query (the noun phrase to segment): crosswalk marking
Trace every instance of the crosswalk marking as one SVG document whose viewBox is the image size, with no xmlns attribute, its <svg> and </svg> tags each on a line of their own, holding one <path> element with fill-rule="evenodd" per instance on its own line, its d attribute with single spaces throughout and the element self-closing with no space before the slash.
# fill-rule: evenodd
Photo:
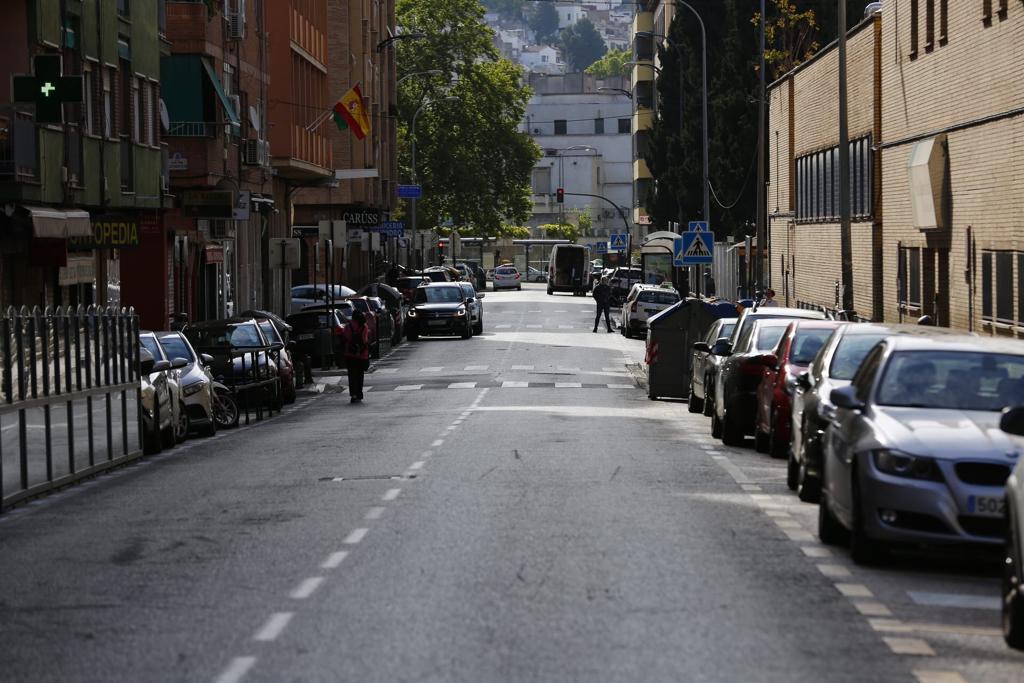
<svg viewBox="0 0 1024 683">
<path fill-rule="evenodd" d="M 423 385 L 419 384 L 414 385 L 400 385 L 395 387 L 394 391 L 413 391 L 421 389 Z"/>
<path fill-rule="evenodd" d="M 573 382 L 555 382 L 555 388 L 582 388 L 582 384 Z"/>
<path fill-rule="evenodd" d="M 471 365 L 464 368 L 465 371 L 486 371 L 489 366 L 485 365 Z"/>
<path fill-rule="evenodd" d="M 529 384 L 528 382 L 514 381 L 504 381 L 501 386 L 503 388 L 528 388 Z"/>
<path fill-rule="evenodd" d="M 448 386 L 449 389 L 472 389 L 476 387 L 477 383 L 475 382 L 460 382 L 456 383 L 450 383 Z"/>
<path fill-rule="evenodd" d="M 513 365 L 510 370 L 517 371 L 532 371 L 535 367 L 532 365 Z"/>
<path fill-rule="evenodd" d="M 420 369 L 420 372 L 427 373 L 435 373 L 443 371 L 443 367 L 425 367 Z"/>
</svg>

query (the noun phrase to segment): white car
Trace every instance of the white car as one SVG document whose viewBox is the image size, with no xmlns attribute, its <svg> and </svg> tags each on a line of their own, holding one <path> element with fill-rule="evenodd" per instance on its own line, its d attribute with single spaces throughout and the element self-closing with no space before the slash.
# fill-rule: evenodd
<svg viewBox="0 0 1024 683">
<path fill-rule="evenodd" d="M 329 291 L 326 284 L 311 285 L 307 284 L 291 287 L 291 313 L 300 312 L 304 307 L 312 305 L 323 305 L 329 302 L 328 297 Z M 354 296 L 356 292 L 350 288 L 343 285 L 333 285 L 334 300 L 337 302 L 350 296 Z"/>
<path fill-rule="evenodd" d="M 648 318 L 674 305 L 680 301 L 680 294 L 675 290 L 651 285 L 635 284 L 630 291 L 621 309 L 620 326 L 623 335 L 630 339 L 636 332 L 643 336 L 646 332 Z"/>
<path fill-rule="evenodd" d="M 502 289 L 511 289 L 522 290 L 522 277 L 516 267 L 511 265 L 503 265 L 497 267 L 494 272 L 493 283 L 493 287 L 495 291 Z"/>
<path fill-rule="evenodd" d="M 482 300 L 486 295 L 482 292 L 477 292 L 471 282 L 460 282 L 459 284 L 466 299 L 466 304 L 469 310 L 471 316 L 472 328 L 473 334 L 478 335 L 483 333 L 483 304 Z"/>
</svg>

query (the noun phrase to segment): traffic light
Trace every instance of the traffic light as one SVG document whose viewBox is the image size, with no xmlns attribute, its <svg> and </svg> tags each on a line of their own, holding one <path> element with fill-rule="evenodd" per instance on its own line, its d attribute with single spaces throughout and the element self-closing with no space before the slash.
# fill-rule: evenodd
<svg viewBox="0 0 1024 683">
<path fill-rule="evenodd" d="M 564 188 L 557 188 L 556 193 L 556 199 L 557 203 L 564 203 Z"/>
<path fill-rule="evenodd" d="M 437 248 L 440 250 L 443 250 L 445 246 L 445 242 L 443 240 L 439 240 L 437 244 Z"/>
</svg>

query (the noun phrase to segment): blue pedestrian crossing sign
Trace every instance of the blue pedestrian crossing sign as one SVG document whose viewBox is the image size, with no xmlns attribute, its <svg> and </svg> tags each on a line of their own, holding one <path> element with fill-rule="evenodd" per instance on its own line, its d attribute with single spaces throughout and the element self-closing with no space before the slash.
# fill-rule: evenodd
<svg viewBox="0 0 1024 683">
<path fill-rule="evenodd" d="M 706 221 L 688 221 L 688 230 L 691 232 L 709 232 L 708 222 Z"/>
<path fill-rule="evenodd" d="M 625 232 L 620 234 L 611 234 L 608 245 L 608 251 L 623 251 L 627 250 L 628 236 Z"/>
<path fill-rule="evenodd" d="M 700 265 L 711 265 L 713 261 L 713 238 L 711 233 L 700 231 L 685 232 L 674 240 L 673 264 L 678 267 Z"/>
</svg>

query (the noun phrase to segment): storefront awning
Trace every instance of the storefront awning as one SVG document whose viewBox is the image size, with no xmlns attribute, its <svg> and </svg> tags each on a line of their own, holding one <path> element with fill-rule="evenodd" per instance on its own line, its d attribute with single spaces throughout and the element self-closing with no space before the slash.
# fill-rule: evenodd
<svg viewBox="0 0 1024 683">
<path fill-rule="evenodd" d="M 92 229 L 88 212 L 79 210 L 64 211 L 41 207 L 24 207 L 29 214 L 33 227 L 33 237 L 47 239 L 65 239 L 73 237 L 92 237 Z"/>
<path fill-rule="evenodd" d="M 211 82 L 224 109 L 226 115 L 233 126 L 240 126 L 240 120 L 232 102 L 227 96 L 222 84 L 213 67 L 206 58 L 200 59 L 205 71 Z"/>
</svg>

